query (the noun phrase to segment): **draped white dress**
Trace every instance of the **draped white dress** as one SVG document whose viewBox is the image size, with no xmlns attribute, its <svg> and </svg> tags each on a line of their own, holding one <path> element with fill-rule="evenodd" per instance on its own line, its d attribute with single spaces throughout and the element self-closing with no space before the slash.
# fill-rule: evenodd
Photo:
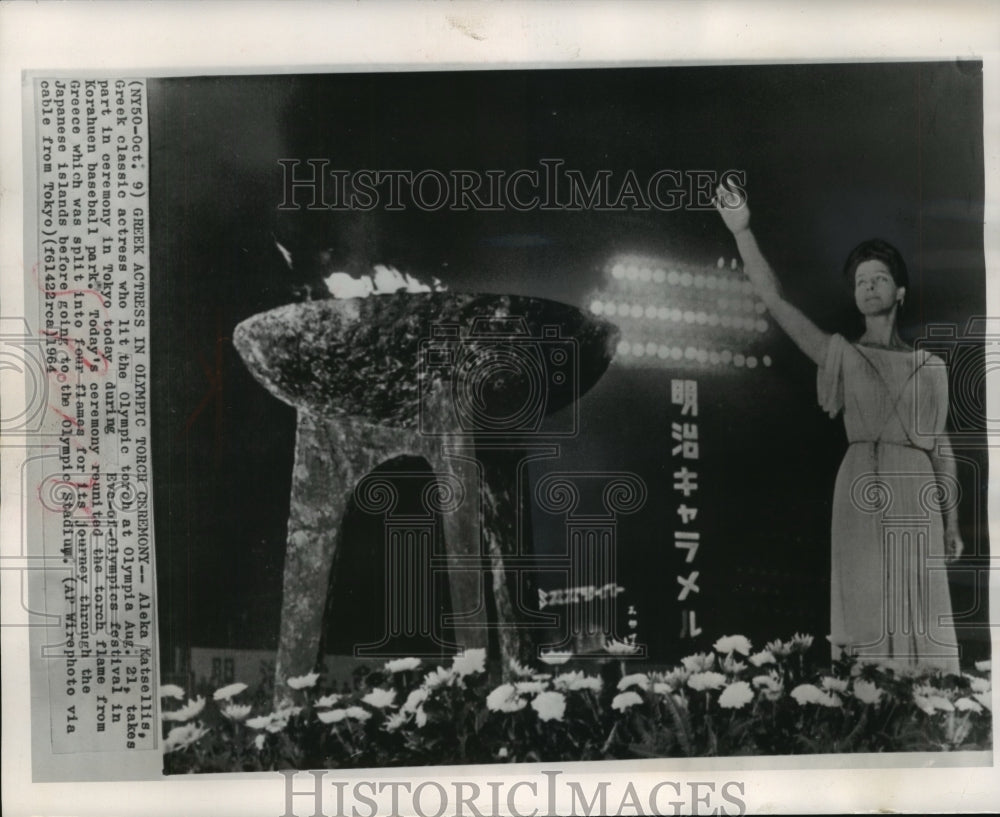
<svg viewBox="0 0 1000 817">
<path fill-rule="evenodd" d="M 957 484 L 936 475 L 929 456 L 945 427 L 948 410 L 947 370 L 943 361 L 925 350 L 890 350 L 849 343 L 840 335 L 832 335 L 824 363 L 818 369 L 818 396 L 821 407 L 833 418 L 842 410 L 849 446 L 837 475 L 833 502 L 831 556 L 831 639 L 835 659 L 844 649 L 854 654 L 959 673 L 958 653 L 944 555 L 943 503 L 957 501 Z"/>
</svg>

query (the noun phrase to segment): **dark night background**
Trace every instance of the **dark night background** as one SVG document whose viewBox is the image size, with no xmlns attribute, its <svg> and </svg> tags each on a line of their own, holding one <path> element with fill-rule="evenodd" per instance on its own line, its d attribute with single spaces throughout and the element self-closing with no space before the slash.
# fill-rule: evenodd
<svg viewBox="0 0 1000 817">
<path fill-rule="evenodd" d="M 155 515 L 161 649 L 168 670 L 176 647 L 276 648 L 295 423 L 294 412 L 253 381 L 230 343 L 233 326 L 254 313 L 292 301 L 295 282 L 273 245 L 276 236 L 304 267 L 329 247 L 338 265 L 388 261 L 423 278 L 436 275 L 451 289 L 537 295 L 585 307 L 614 253 L 636 251 L 705 264 L 736 255 L 731 237 L 713 212 L 451 212 L 353 213 L 281 212 L 281 158 L 328 158 L 335 168 L 536 169 L 541 158 L 558 158 L 587 175 L 600 168 L 645 178 L 660 169 L 745 170 L 756 235 L 791 299 L 825 329 L 855 336 L 862 328 L 839 272 L 845 256 L 859 240 L 878 235 L 898 245 L 909 264 L 911 284 L 901 331 L 912 342 L 930 322 L 958 325 L 984 313 L 982 79 L 977 63 L 906 63 L 185 78 L 149 81 L 152 190 Z M 835 475 L 846 444 L 841 420 L 831 421 L 816 406 L 814 366 L 773 330 L 764 340 L 773 368 L 699 372 L 701 449 L 699 622 L 707 640 L 738 631 L 759 642 L 800 632 L 828 633 L 830 506 Z M 659 660 L 705 645 L 680 642 L 676 576 L 682 561 L 672 542 L 676 502 L 670 484 L 671 372 L 613 365 L 580 405 L 581 434 L 565 444 L 557 469 L 630 470 L 643 476 L 651 491 L 645 508 L 619 526 L 619 582 L 638 611 L 639 637 Z M 961 466 L 963 531 L 969 565 L 986 557 L 986 453 L 974 434 Z M 956 569 L 952 584 L 955 611 L 972 610 L 959 632 L 966 661 L 989 655 L 984 579 Z M 561 529 L 537 515 L 536 548 L 546 549 Z M 977 386 L 961 397 L 974 415 Z M 353 586 L 363 618 L 364 579 Z"/>
</svg>

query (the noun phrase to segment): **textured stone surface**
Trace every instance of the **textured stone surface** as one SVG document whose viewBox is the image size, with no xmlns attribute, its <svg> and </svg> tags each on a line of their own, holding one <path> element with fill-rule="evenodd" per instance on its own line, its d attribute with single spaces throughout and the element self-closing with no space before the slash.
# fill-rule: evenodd
<svg viewBox="0 0 1000 817">
<path fill-rule="evenodd" d="M 273 394 L 299 410 L 284 577 L 281 628 L 276 674 L 275 705 L 288 697 L 284 679 L 311 671 L 317 665 L 327 590 L 350 577 L 337 575 L 341 525 L 352 493 L 376 467 L 399 456 L 422 456 L 440 480 L 451 479 L 463 485 L 464 501 L 441 513 L 455 637 L 461 647 L 489 646 L 506 670 L 510 659 L 531 660 L 534 652 L 533 629 L 544 621 L 520 602 L 535 597 L 534 576 L 510 567 L 506 561 L 532 553 L 525 487 L 519 477 L 534 422 L 572 403 L 602 376 L 614 353 L 618 329 L 569 305 L 535 298 L 447 293 L 379 295 L 365 299 L 327 300 L 289 305 L 251 317 L 235 328 L 234 344 L 255 377 Z M 513 433 L 507 441 L 492 436 L 488 445 L 474 435 L 483 429 Z M 432 327 L 444 325 L 450 335 L 431 339 Z M 420 366 L 430 348 L 435 356 L 431 367 Z"/>
<path fill-rule="evenodd" d="M 440 438 L 423 438 L 411 430 L 392 429 L 349 420 L 325 420 L 300 411 L 298 423 L 284 573 L 280 637 L 276 669 L 276 704 L 289 694 L 281 680 L 313 670 L 318 661 L 326 595 L 330 587 L 351 579 L 337 572 L 341 525 L 351 496 L 360 481 L 382 463 L 403 455 L 422 455 L 437 475 L 452 475 L 466 488 L 465 499 L 457 507 L 441 514 L 449 568 L 449 588 L 453 612 L 463 618 L 456 630 L 457 643 L 466 647 L 486 647 L 485 587 L 475 571 L 460 569 L 463 558 L 479 558 L 482 526 L 481 480 L 471 445 L 456 437 L 446 439 L 455 456 L 444 456 Z M 384 542 L 373 542 L 371 546 L 381 548 Z"/>
<path fill-rule="evenodd" d="M 327 417 L 355 417 L 397 428 L 417 428 L 421 389 L 419 364 L 422 343 L 429 339 L 432 325 L 452 325 L 459 334 L 454 342 L 434 342 L 454 355 L 454 368 L 467 374 L 462 386 L 473 399 L 487 401 L 481 407 L 486 416 L 509 416 L 541 385 L 545 414 L 564 408 L 601 378 L 613 356 L 618 329 L 608 322 L 561 303 L 530 297 L 442 292 L 375 296 L 363 299 L 330 299 L 292 304 L 250 317 L 235 328 L 234 344 L 255 377 L 276 397 L 298 408 Z M 552 364 L 552 354 L 569 349 L 570 364 Z M 439 378 L 448 366 L 436 367 L 430 378 Z M 526 335 L 516 334 L 519 319 Z"/>
</svg>

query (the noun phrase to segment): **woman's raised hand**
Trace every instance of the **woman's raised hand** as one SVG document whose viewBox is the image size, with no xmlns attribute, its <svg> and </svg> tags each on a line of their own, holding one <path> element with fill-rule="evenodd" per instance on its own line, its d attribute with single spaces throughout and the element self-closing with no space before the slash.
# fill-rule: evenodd
<svg viewBox="0 0 1000 817">
<path fill-rule="evenodd" d="M 716 207 L 728 229 L 735 235 L 749 228 L 750 214 L 745 197 L 727 188 L 720 184 L 717 188 L 714 200 Z"/>
</svg>

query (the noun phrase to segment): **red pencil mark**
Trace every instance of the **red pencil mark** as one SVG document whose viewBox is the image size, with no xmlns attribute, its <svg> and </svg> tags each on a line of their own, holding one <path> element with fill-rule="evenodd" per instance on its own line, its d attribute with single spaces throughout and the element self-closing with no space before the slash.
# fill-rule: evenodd
<svg viewBox="0 0 1000 817">
<path fill-rule="evenodd" d="M 75 356 L 79 354 L 85 365 L 92 371 L 97 371 L 98 364 L 85 357 L 84 350 L 97 355 L 100 360 L 99 364 L 102 370 L 96 373 L 102 376 L 108 373 L 110 366 L 110 361 L 98 350 L 90 349 L 83 344 L 74 339 L 60 335 L 56 330 L 41 330 L 41 334 L 66 344 L 70 353 Z"/>
<path fill-rule="evenodd" d="M 83 424 L 76 419 L 64 413 L 50 404 L 50 408 L 57 414 L 65 420 L 72 424 L 78 428 L 83 428 Z"/>
</svg>

